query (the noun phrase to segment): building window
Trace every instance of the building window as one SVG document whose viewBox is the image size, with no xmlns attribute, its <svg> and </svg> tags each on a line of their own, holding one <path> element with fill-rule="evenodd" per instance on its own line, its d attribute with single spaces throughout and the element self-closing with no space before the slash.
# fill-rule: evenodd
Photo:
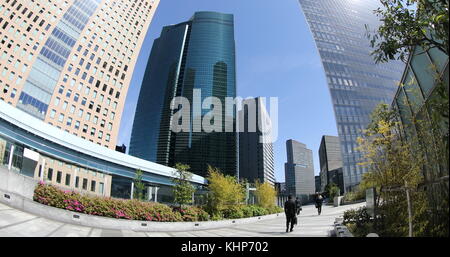
<svg viewBox="0 0 450 257">
<path fill-rule="evenodd" d="M 82 188 L 83 190 L 87 190 L 88 183 L 88 179 L 84 178 L 83 177 L 83 181 Z"/>
<path fill-rule="evenodd" d="M 70 174 L 66 174 L 65 180 L 65 184 L 66 186 L 70 186 L 70 182 L 71 176 Z"/>
<path fill-rule="evenodd" d="M 50 168 L 49 167 L 47 175 L 47 179 L 51 181 L 53 176 L 53 170 L 54 169 Z"/>
<path fill-rule="evenodd" d="M 61 171 L 58 171 L 57 174 L 56 182 L 59 183 L 61 183 L 62 173 Z"/>
<path fill-rule="evenodd" d="M 76 176 L 75 181 L 75 188 L 78 188 L 79 186 L 79 176 Z"/>
<path fill-rule="evenodd" d="M 95 192 L 96 186 L 96 181 L 92 180 L 91 183 L 91 191 L 94 192 Z"/>
</svg>

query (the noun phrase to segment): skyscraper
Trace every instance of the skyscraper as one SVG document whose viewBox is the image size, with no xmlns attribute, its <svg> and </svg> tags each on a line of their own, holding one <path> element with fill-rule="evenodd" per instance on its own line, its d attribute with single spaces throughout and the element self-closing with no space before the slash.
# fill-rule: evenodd
<svg viewBox="0 0 450 257">
<path fill-rule="evenodd" d="M 160 0 L 132 0 L 128 1 L 110 0 L 3 0 L 0 5 L 0 99 L 56 127 L 95 143 L 115 149 L 122 111 L 134 67 L 147 30 Z"/>
<path fill-rule="evenodd" d="M 190 172 L 206 177 L 208 164 L 218 168 L 224 173 L 235 175 L 237 171 L 237 132 L 225 132 L 225 122 L 228 118 L 234 128 L 236 114 L 234 109 L 230 111 L 223 106 L 226 97 L 236 97 L 234 24 L 233 15 L 214 12 L 196 12 L 189 21 L 164 27 L 160 36 L 154 42 L 140 92 L 131 137 L 129 154 L 162 164 L 172 166 L 179 162 L 190 165 Z M 182 131 L 176 134 L 170 130 L 173 123 L 186 121 L 173 119 L 177 109 L 171 110 L 170 103 L 175 96 L 185 97 L 189 102 L 190 106 L 189 123 L 189 131 Z M 209 113 L 211 106 L 208 97 L 215 97 L 222 102 L 221 114 L 223 118 L 220 125 L 222 131 L 205 132 L 202 128 L 201 120 Z"/>
<path fill-rule="evenodd" d="M 362 135 L 361 130 L 366 128 L 369 122 L 370 114 L 376 105 L 381 102 L 391 103 L 398 85 L 404 66 L 403 62 L 397 61 L 376 65 L 370 53 L 372 51 L 369 41 L 365 35 L 366 31 L 365 24 L 372 30 L 376 29 L 379 25 L 379 21 L 373 12 L 378 7 L 378 0 L 299 0 L 300 4 L 313 36 L 322 61 L 333 104 L 342 153 L 344 181 L 346 191 L 351 189 L 360 182 L 362 174 L 368 170 L 356 164 L 361 161 L 362 154 L 355 149 L 357 145 L 356 138 Z"/>
<path fill-rule="evenodd" d="M 314 173 L 313 158 L 312 151 L 306 148 L 306 145 L 297 141 L 291 139 L 286 141 L 287 155 L 287 161 L 285 164 L 285 173 L 286 185 L 287 193 L 292 195 L 301 197 L 302 201 L 308 200 L 310 195 L 313 195 L 315 192 L 315 182 Z"/>
<path fill-rule="evenodd" d="M 323 135 L 319 149 L 320 168 L 320 172 L 321 186 L 320 191 L 324 191 L 326 184 L 333 183 L 339 187 L 342 194 L 344 191 L 344 187 L 342 165 L 342 157 L 340 145 L 339 141 L 339 137 L 335 136 L 331 136 Z"/>
<path fill-rule="evenodd" d="M 265 107 L 265 102 L 259 97 L 252 99 L 244 100 L 244 105 L 243 110 L 239 111 L 239 117 L 242 117 L 244 122 L 244 131 L 239 131 L 239 179 L 244 178 L 253 183 L 257 180 L 262 183 L 267 182 L 274 185 L 275 181 L 274 172 L 274 160 L 273 145 L 270 139 L 265 140 L 265 137 L 269 137 L 271 128 L 270 118 Z M 249 129 L 253 125 L 249 123 L 252 122 L 255 129 Z M 252 119 L 249 115 L 256 117 Z M 255 111 L 251 111 L 252 107 Z"/>
</svg>

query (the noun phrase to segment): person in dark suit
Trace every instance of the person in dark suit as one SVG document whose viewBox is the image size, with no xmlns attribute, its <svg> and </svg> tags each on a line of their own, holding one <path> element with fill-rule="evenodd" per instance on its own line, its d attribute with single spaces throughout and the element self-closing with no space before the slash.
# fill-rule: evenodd
<svg viewBox="0 0 450 257">
<path fill-rule="evenodd" d="M 321 213 L 323 201 L 323 198 L 321 194 L 317 193 L 316 194 L 315 204 L 318 211 L 318 215 L 322 214 Z"/>
<path fill-rule="evenodd" d="M 296 214 L 296 204 L 294 200 L 293 199 L 292 195 L 289 195 L 288 197 L 288 201 L 286 201 L 284 205 L 284 209 L 286 217 L 286 232 L 289 232 L 289 224 L 290 226 L 290 232 L 292 232 L 295 224 Z"/>
</svg>

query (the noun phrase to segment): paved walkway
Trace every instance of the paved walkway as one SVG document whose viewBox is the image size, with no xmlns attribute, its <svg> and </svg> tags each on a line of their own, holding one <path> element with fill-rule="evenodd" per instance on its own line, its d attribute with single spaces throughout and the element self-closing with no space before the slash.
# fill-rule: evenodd
<svg viewBox="0 0 450 257">
<path fill-rule="evenodd" d="M 224 228 L 183 232 L 137 232 L 130 230 L 112 230 L 66 224 L 30 214 L 0 203 L 0 237 L 10 236 L 65 237 L 121 237 L 125 236 L 136 237 L 262 237 L 266 236 L 275 237 L 325 237 L 330 236 L 330 232 L 333 228 L 333 223 L 336 217 L 342 216 L 344 211 L 350 209 L 366 205 L 363 203 L 342 206 L 338 207 L 324 206 L 320 217 L 313 205 L 303 206 L 303 210 L 299 217 L 299 225 L 295 227 L 293 232 L 285 233 L 285 216 L 281 215 L 275 219 L 259 221 L 254 223 L 237 225 Z"/>
</svg>

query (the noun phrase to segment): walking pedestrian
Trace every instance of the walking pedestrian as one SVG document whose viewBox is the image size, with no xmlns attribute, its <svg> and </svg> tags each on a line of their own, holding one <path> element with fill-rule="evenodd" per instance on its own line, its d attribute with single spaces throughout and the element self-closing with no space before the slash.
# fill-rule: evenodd
<svg viewBox="0 0 450 257">
<path fill-rule="evenodd" d="M 295 204 L 296 202 L 296 214 L 299 215 L 301 210 L 302 210 L 301 199 L 300 201 L 299 197 L 296 197 Z"/>
<path fill-rule="evenodd" d="M 318 211 L 318 215 L 322 214 L 321 213 L 323 201 L 323 199 L 322 195 L 317 192 L 316 194 L 315 205 Z"/>
<path fill-rule="evenodd" d="M 296 204 L 294 200 L 293 199 L 292 195 L 289 195 L 287 200 L 284 205 L 284 209 L 286 217 L 286 232 L 289 232 L 289 226 L 290 228 L 290 233 L 291 231 L 292 233 L 296 218 Z"/>
</svg>

